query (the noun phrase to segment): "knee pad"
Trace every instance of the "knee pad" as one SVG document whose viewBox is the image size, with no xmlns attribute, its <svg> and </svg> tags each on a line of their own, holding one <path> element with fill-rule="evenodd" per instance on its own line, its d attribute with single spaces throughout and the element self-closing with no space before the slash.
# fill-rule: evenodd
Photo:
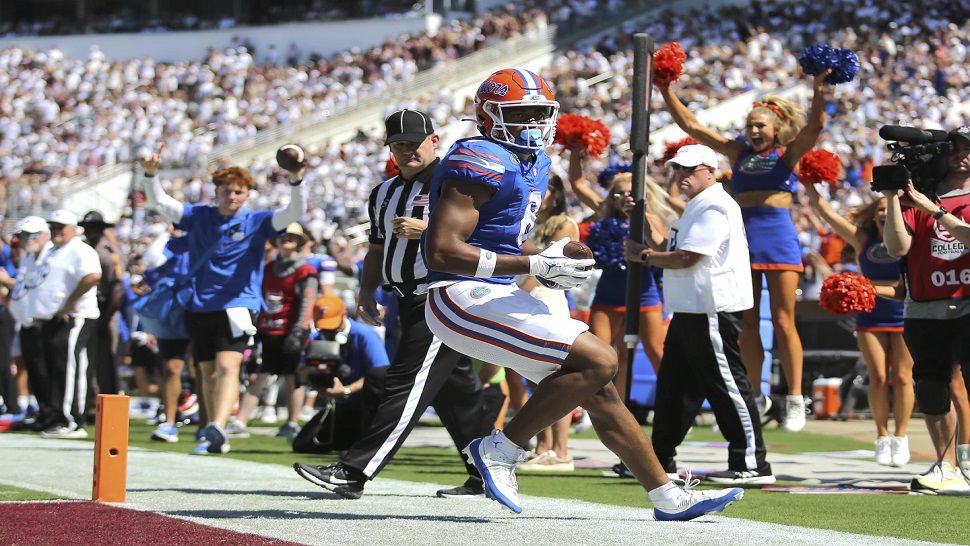
<svg viewBox="0 0 970 546">
<path fill-rule="evenodd" d="M 940 415 L 948 413 L 951 405 L 950 390 L 950 382 L 931 379 L 924 380 L 917 380 L 915 386 L 915 394 L 920 410 L 927 415 Z"/>
</svg>

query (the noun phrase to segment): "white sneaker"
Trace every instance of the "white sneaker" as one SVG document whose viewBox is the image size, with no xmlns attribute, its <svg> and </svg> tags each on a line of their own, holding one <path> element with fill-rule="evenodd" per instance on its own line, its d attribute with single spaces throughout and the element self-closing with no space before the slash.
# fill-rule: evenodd
<svg viewBox="0 0 970 546">
<path fill-rule="evenodd" d="M 769 395 L 762 394 L 756 398 L 756 405 L 759 411 L 759 415 L 763 420 L 772 407 L 772 401 Z"/>
<path fill-rule="evenodd" d="M 720 512 L 727 507 L 743 498 L 744 490 L 740 488 L 698 491 L 690 489 L 689 482 L 684 489 L 677 489 L 677 495 L 672 499 L 667 498 L 660 500 L 653 500 L 655 519 L 661 521 L 688 521 L 709 513 Z"/>
<path fill-rule="evenodd" d="M 242 439 L 249 438 L 250 434 L 247 426 L 235 419 L 230 419 L 224 429 L 229 438 Z"/>
<path fill-rule="evenodd" d="M 905 436 L 901 437 L 892 436 L 890 440 L 891 452 L 891 465 L 897 467 L 903 466 L 909 462 L 911 457 L 909 448 L 908 437 Z"/>
<path fill-rule="evenodd" d="M 151 435 L 151 439 L 157 441 L 162 441 L 170 443 L 176 443 L 179 441 L 178 436 L 178 429 L 175 425 L 165 422 L 161 422 Z"/>
<path fill-rule="evenodd" d="M 278 420 L 277 411 L 275 407 L 265 407 L 260 417 L 260 422 L 267 424 L 275 424 Z"/>
<path fill-rule="evenodd" d="M 575 470 L 574 461 L 572 457 L 568 456 L 564 459 L 559 458 L 555 451 L 550 450 L 525 462 L 520 463 L 516 466 L 518 471 L 527 472 L 571 472 Z"/>
<path fill-rule="evenodd" d="M 523 456 L 525 451 L 508 440 L 500 430 L 496 430 L 492 435 L 474 440 L 462 451 L 478 470 L 484 481 L 486 497 L 498 502 L 515 513 L 521 513 L 522 509 L 517 490 L 517 482 L 515 474 L 516 464 Z"/>
<path fill-rule="evenodd" d="M 912 479 L 910 486 L 910 490 L 929 494 L 937 494 L 941 492 L 963 492 L 970 491 L 970 484 L 968 484 L 963 475 L 959 472 L 948 462 L 935 463 L 927 472 Z"/>
<path fill-rule="evenodd" d="M 89 437 L 86 430 L 76 425 L 71 425 L 69 426 L 57 426 L 49 428 L 41 432 L 40 435 L 42 438 L 53 439 L 81 439 Z"/>
<path fill-rule="evenodd" d="M 790 395 L 786 397 L 786 407 L 784 424 L 783 425 L 786 430 L 793 432 L 801 431 L 805 427 L 806 421 L 805 417 L 806 413 L 804 398 L 800 395 L 792 396 Z"/>
<path fill-rule="evenodd" d="M 875 441 L 875 463 L 882 465 L 890 465 L 892 462 L 892 452 L 891 437 L 887 436 L 880 436 Z"/>
</svg>

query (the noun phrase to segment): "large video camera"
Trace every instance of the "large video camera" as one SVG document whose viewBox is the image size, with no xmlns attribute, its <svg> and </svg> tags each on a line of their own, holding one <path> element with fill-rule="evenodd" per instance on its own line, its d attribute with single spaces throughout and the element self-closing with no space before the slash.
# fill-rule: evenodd
<svg viewBox="0 0 970 546">
<path fill-rule="evenodd" d="M 895 190 L 905 190 L 908 180 L 912 180 L 915 188 L 924 194 L 932 190 L 934 184 L 946 175 L 946 157 L 953 152 L 952 143 L 946 141 L 948 132 L 940 130 L 925 130 L 913 127 L 886 125 L 879 129 L 879 137 L 890 142 L 887 147 L 892 152 L 891 161 L 896 164 L 879 166 L 873 168 L 873 178 L 872 187 L 873 191 Z"/>
<path fill-rule="evenodd" d="M 300 367 L 297 373 L 301 384 L 308 385 L 317 390 L 325 390 L 333 387 L 335 377 L 344 377 L 350 374 L 351 369 L 343 360 L 340 354 L 340 343 L 336 341 L 322 340 L 315 340 L 310 342 L 306 351 L 306 359 L 304 365 Z"/>
</svg>

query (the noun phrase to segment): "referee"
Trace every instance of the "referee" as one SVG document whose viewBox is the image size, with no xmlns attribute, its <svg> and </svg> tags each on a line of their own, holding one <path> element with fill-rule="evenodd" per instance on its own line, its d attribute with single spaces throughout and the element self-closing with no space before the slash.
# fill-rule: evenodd
<svg viewBox="0 0 970 546">
<path fill-rule="evenodd" d="M 419 111 L 405 109 L 391 114 L 386 120 L 386 142 L 402 173 L 378 185 L 370 194 L 369 211 L 371 227 L 368 252 L 364 261 L 359 299 L 358 318 L 372 325 L 379 325 L 384 315 L 375 302 L 375 291 L 382 282 L 397 294 L 402 332 L 398 351 L 386 374 L 382 400 L 370 427 L 352 447 L 341 455 L 340 462 L 326 467 L 294 463 L 295 472 L 309 481 L 350 499 L 360 498 L 366 481 L 375 477 L 394 455 L 427 407 L 432 404 L 459 450 L 475 438 L 490 434 L 492 422 L 486 414 L 482 386 L 468 358 L 443 345 L 430 331 L 425 320 L 425 295 L 415 293 L 425 281 L 427 269 L 422 256 L 420 238 L 427 226 L 430 182 L 439 161 L 435 154 L 439 141 L 429 116 Z M 482 481 L 474 467 L 466 464 L 469 477 L 463 486 L 438 491 L 438 496 L 480 495 L 484 493 Z"/>
<path fill-rule="evenodd" d="M 667 251 L 657 252 L 630 240 L 625 243 L 625 259 L 664 268 L 664 299 L 666 308 L 674 313 L 664 344 L 664 354 L 658 377 L 652 440 L 657 457 L 668 473 L 676 472 L 674 456 L 706 398 L 710 403 L 720 430 L 728 442 L 728 470 L 709 474 L 705 478 L 718 483 L 764 485 L 776 482 L 765 458 L 766 452 L 752 388 L 747 379 L 738 344 L 742 311 L 753 307 L 749 253 L 740 208 L 714 177 L 718 162 L 714 149 L 701 145 L 683 146 L 666 165 L 674 169 L 674 179 L 688 203 L 682 215 L 672 226 L 667 243 Z"/>
</svg>

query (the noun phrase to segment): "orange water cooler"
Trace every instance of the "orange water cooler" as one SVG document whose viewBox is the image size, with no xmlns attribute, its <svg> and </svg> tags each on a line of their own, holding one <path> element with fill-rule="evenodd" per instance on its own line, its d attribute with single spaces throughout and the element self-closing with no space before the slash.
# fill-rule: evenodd
<svg viewBox="0 0 970 546">
<path fill-rule="evenodd" d="M 830 419 L 836 416 L 841 406 L 841 401 L 839 395 L 839 390 L 842 381 L 841 378 L 818 378 L 813 383 L 813 408 L 816 419 Z"/>
</svg>

